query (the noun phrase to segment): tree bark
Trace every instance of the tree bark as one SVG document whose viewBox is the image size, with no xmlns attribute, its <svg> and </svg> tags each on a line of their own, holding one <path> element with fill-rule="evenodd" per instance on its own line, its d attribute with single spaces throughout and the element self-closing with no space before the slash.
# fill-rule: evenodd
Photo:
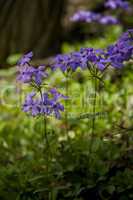
<svg viewBox="0 0 133 200">
<path fill-rule="evenodd" d="M 36 58 L 40 58 L 50 56 L 56 53 L 60 52 L 61 43 L 62 39 L 62 27 L 61 23 L 62 17 L 64 11 L 66 0 L 26 0 L 1 0 L 0 3 L 0 63 L 4 62 L 10 54 L 20 53 L 24 53 L 32 50 L 34 53 Z"/>
</svg>

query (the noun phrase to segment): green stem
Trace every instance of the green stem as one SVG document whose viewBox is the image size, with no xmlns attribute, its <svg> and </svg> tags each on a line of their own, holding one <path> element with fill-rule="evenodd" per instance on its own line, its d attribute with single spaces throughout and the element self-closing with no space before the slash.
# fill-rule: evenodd
<svg viewBox="0 0 133 200">
<path fill-rule="evenodd" d="M 47 131 L 47 119 L 45 115 L 44 117 L 44 135 L 46 143 L 46 149 L 50 151 L 50 145 L 48 140 Z"/>
<path fill-rule="evenodd" d="M 46 156 L 46 160 L 47 164 L 46 165 L 46 169 L 48 174 L 47 174 L 49 177 L 49 152 L 51 156 L 51 154 L 50 145 L 48 140 L 47 131 L 47 119 L 45 115 L 44 117 L 44 136 L 46 143 L 46 150 L 45 154 Z"/>
<path fill-rule="evenodd" d="M 65 108 L 66 106 L 65 110 L 66 108 L 65 113 L 65 117 L 66 129 L 66 133 L 69 140 L 68 129 L 68 111 L 67 106 L 68 108 L 68 103 L 66 99 L 65 104 Z M 66 93 L 65 91 L 67 97 L 68 95 L 68 72 L 66 72 L 66 80 L 65 87 Z"/>
<path fill-rule="evenodd" d="M 94 140 L 95 132 L 95 124 L 96 120 L 95 116 L 96 112 L 96 102 L 97 92 L 96 94 L 97 86 L 97 78 L 96 77 L 92 77 L 94 78 L 94 98 L 93 105 L 93 109 L 92 113 L 93 111 L 92 125 L 91 135 L 90 144 L 90 154 L 92 152 L 92 148 Z"/>
<path fill-rule="evenodd" d="M 94 115 L 92 122 L 92 137 L 94 137 L 95 127 L 95 119 L 96 105 L 96 96 L 97 82 L 96 77 L 94 77 L 94 95 L 93 108 L 93 117 Z"/>
<path fill-rule="evenodd" d="M 49 150 L 50 152 L 50 147 L 47 135 L 47 119 L 45 114 L 44 116 L 44 120 L 43 118 L 44 124 L 43 137 L 42 139 L 44 140 L 45 137 L 46 145 L 46 150 Z M 43 97 L 42 90 L 40 87 L 39 90 L 42 102 L 43 104 Z M 43 106 L 43 105 L 42 104 L 42 106 Z"/>
</svg>

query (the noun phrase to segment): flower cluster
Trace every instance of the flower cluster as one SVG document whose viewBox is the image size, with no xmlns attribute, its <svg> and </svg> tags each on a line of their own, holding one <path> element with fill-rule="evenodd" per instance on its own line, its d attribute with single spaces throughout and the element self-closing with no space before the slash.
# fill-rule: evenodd
<svg viewBox="0 0 133 200">
<path fill-rule="evenodd" d="M 81 48 L 80 51 L 74 52 L 68 54 L 62 55 L 57 55 L 53 62 L 52 68 L 54 69 L 59 68 L 64 72 L 68 70 L 69 71 L 70 70 L 74 71 L 79 67 L 82 69 L 90 68 L 94 68 L 94 67 L 100 70 L 101 71 L 105 69 L 109 65 L 113 67 L 118 68 L 122 67 L 125 61 L 127 61 L 132 58 L 133 50 L 133 36 L 132 38 L 133 29 L 129 30 L 121 36 L 119 40 L 113 45 L 111 45 L 105 49 L 84 48 Z"/>
<path fill-rule="evenodd" d="M 109 61 L 108 57 L 107 59 L 107 54 L 104 50 L 100 49 L 86 48 L 81 48 L 80 51 L 71 53 L 70 54 L 60 55 L 56 55 L 58 56 L 54 59 L 53 66 L 52 64 L 53 69 L 60 68 L 63 72 L 68 71 L 75 71 L 79 66 L 82 69 L 86 69 L 87 67 L 89 68 L 93 66 L 96 66 L 99 70 L 103 70 L 106 66 Z"/>
<path fill-rule="evenodd" d="M 54 70 L 58 68 L 63 72 L 70 71 L 72 71 L 70 70 L 74 71 L 78 68 L 77 67 L 81 66 L 81 62 L 80 57 L 81 59 L 80 52 L 73 52 L 69 54 L 59 55 L 57 55 L 54 59 L 52 66 L 53 71 Z"/>
<path fill-rule="evenodd" d="M 106 7 L 114 10 L 115 9 L 121 8 L 125 10 L 127 10 L 129 7 L 129 3 L 127 1 L 119 0 L 107 0 L 105 3 L 105 5 Z"/>
<path fill-rule="evenodd" d="M 107 53 L 110 60 L 111 65 L 114 67 L 119 68 L 123 67 L 125 61 L 127 61 L 131 59 L 133 55 L 133 29 L 129 30 L 123 34 L 120 38 L 114 45 L 110 45 L 107 49 Z"/>
<path fill-rule="evenodd" d="M 100 14 L 94 12 L 81 10 L 81 11 L 76 12 L 71 18 L 71 21 L 78 22 L 84 22 L 91 23 L 93 22 L 103 24 L 117 24 L 118 22 L 116 18 L 112 16 L 108 15 L 109 16 L 104 16 Z"/>
<path fill-rule="evenodd" d="M 66 99 L 67 97 L 61 94 L 54 88 L 50 90 L 49 93 L 42 93 L 40 97 L 35 97 L 38 95 L 34 92 L 33 92 L 27 95 L 25 102 L 23 105 L 23 111 L 29 113 L 33 116 L 41 115 L 48 116 L 52 114 L 54 114 L 57 119 L 60 119 L 61 115 L 60 112 L 63 111 L 64 111 L 64 107 L 59 101 L 62 97 L 62 99 Z"/>
<path fill-rule="evenodd" d="M 31 66 L 29 62 L 30 62 L 33 56 L 33 53 L 31 52 L 25 55 L 19 60 L 18 65 L 18 69 L 20 73 L 18 77 L 18 80 L 24 83 L 29 83 L 34 82 L 38 85 L 40 85 L 42 82 L 43 78 L 45 78 L 49 75 L 45 72 L 45 66 L 43 66 L 35 67 Z"/>
<path fill-rule="evenodd" d="M 121 36 L 115 44 L 109 46 L 105 49 L 82 48 L 78 51 L 63 55 L 57 55 L 53 61 L 51 68 L 55 70 L 58 68 L 63 72 L 75 71 L 79 67 L 82 69 L 89 69 L 91 73 L 95 72 L 95 68 L 101 71 L 101 72 L 110 66 L 117 68 L 123 67 L 125 61 L 130 60 L 133 56 L 133 29 L 130 29 Z M 18 80 L 24 83 L 28 83 L 34 86 L 37 91 L 36 93 L 34 92 L 28 95 L 23 106 L 23 110 L 33 115 L 33 116 L 40 115 L 49 115 L 54 114 L 56 118 L 60 118 L 60 112 L 64 110 L 64 106 L 60 103 L 60 99 L 67 99 L 67 97 L 61 94 L 54 88 L 50 89 L 46 92 L 43 92 L 42 87 L 42 83 L 48 75 L 45 66 L 34 67 L 30 65 L 31 58 L 34 55 L 30 52 L 22 57 L 18 64 L 18 68 L 20 73 L 18 77 Z"/>
<path fill-rule="evenodd" d="M 108 25 L 106 24 L 110 25 L 114 24 L 118 24 L 118 20 L 114 17 L 110 15 L 106 16 L 102 16 L 99 20 L 99 23 L 104 25 Z"/>
<path fill-rule="evenodd" d="M 109 62 L 109 60 L 106 54 L 106 51 L 102 49 L 85 48 L 84 49 L 83 47 L 80 51 L 81 53 L 82 59 L 83 61 L 83 58 L 86 63 L 86 67 L 87 65 L 90 69 L 91 67 L 93 68 L 95 67 L 96 68 L 100 70 L 100 71 L 104 70 L 107 65 Z"/>
<path fill-rule="evenodd" d="M 35 67 L 30 64 L 30 62 L 33 56 L 33 53 L 31 52 L 29 53 L 28 53 L 21 58 L 18 63 L 18 67 L 19 74 L 17 79 L 21 82 L 23 83 L 27 83 L 33 86 L 36 91 L 29 94 L 27 96 L 23 105 L 23 111 L 32 115 L 33 116 L 41 115 L 48 116 L 54 114 L 55 117 L 59 119 L 61 116 L 60 112 L 63 111 L 64 111 L 64 107 L 60 102 L 61 99 L 67 99 L 67 97 L 58 92 L 55 88 L 50 89 L 46 92 L 43 92 L 42 84 L 48 75 L 45 66 L 41 66 Z"/>
</svg>

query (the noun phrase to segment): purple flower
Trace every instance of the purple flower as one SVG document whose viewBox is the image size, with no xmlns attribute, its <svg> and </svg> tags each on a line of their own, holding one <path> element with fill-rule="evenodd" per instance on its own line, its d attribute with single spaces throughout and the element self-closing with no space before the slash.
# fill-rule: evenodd
<svg viewBox="0 0 133 200">
<path fill-rule="evenodd" d="M 115 17 L 111 16 L 105 16 L 101 17 L 99 21 L 101 24 L 106 24 L 104 25 L 109 24 L 117 24 L 118 22 L 118 21 Z"/>
<path fill-rule="evenodd" d="M 131 44 L 132 41 L 133 43 L 133 29 L 130 29 L 128 30 L 124 33 L 122 35 L 119 39 L 119 40 L 117 41 L 122 42 L 126 43 Z"/>
<path fill-rule="evenodd" d="M 97 61 L 97 57 L 95 52 L 93 48 L 81 48 L 80 51 L 82 57 L 88 62 L 92 62 L 93 63 Z"/>
<path fill-rule="evenodd" d="M 34 68 L 30 66 L 27 64 L 25 64 L 25 65 L 19 68 L 19 72 L 20 72 L 17 78 L 17 80 L 24 83 L 28 83 L 32 81 L 33 74 L 34 72 Z"/>
<path fill-rule="evenodd" d="M 94 12 L 88 11 L 80 11 L 76 12 L 71 18 L 70 17 L 71 21 L 78 22 L 84 22 L 91 23 L 93 22 L 107 25 L 108 24 L 117 24 L 118 22 L 118 20 L 112 16 L 109 15 L 105 16 L 102 15 Z"/>
<path fill-rule="evenodd" d="M 50 115 L 52 113 L 52 109 L 51 108 L 52 102 L 49 98 L 49 97 L 48 93 L 44 92 L 46 93 L 43 93 L 41 98 L 40 101 L 40 114 L 45 115 Z"/>
<path fill-rule="evenodd" d="M 92 51 L 91 53 L 90 50 L 91 52 L 90 48 L 84 48 L 82 49 L 78 52 L 73 52 L 69 54 L 61 55 L 57 55 L 55 59 L 54 60 L 52 67 L 54 69 L 60 68 L 62 72 L 63 71 L 64 72 L 68 70 L 74 71 L 79 67 L 81 67 L 83 69 L 87 67 L 87 63 L 89 59 L 91 62 L 92 58 L 93 60 L 95 56 Z"/>
<path fill-rule="evenodd" d="M 21 82 L 24 83 L 32 83 L 34 81 L 37 85 L 41 85 L 41 84 L 43 80 L 44 77 L 45 79 L 48 75 L 45 71 L 45 66 L 33 67 L 26 64 L 25 65 L 19 68 L 19 72 L 20 72 L 17 79 Z"/>
<path fill-rule="evenodd" d="M 121 8 L 125 10 L 127 10 L 129 7 L 129 3 L 127 1 L 121 0 L 108 0 L 105 2 L 105 6 L 109 8 L 114 10 L 115 9 Z"/>
<path fill-rule="evenodd" d="M 52 107 L 53 111 L 54 114 L 57 119 L 60 119 L 61 117 L 61 116 L 60 112 L 63 111 L 64 111 L 64 106 L 61 104 L 57 102 L 58 103 L 53 103 Z"/>
<path fill-rule="evenodd" d="M 45 66 L 40 66 L 36 68 L 34 68 L 33 76 L 35 80 L 35 82 L 37 85 L 41 85 L 43 78 L 45 78 L 49 75 L 45 72 Z"/>
<path fill-rule="evenodd" d="M 100 61 L 100 59 L 99 55 L 98 50 L 96 50 L 92 48 L 81 48 L 80 52 L 81 54 L 81 68 L 83 69 L 87 67 L 87 66 L 90 67 L 98 65 L 97 64 L 98 62 L 100 67 L 99 59 Z M 102 50 L 100 51 L 99 49 L 100 53 Z"/>
<path fill-rule="evenodd" d="M 60 70 L 64 72 L 65 72 L 69 70 L 75 71 L 77 68 L 78 67 L 80 66 L 80 62 L 79 58 L 80 56 L 79 54 L 81 53 L 77 52 L 73 52 L 69 54 L 58 55 L 56 56 L 53 62 L 52 69 L 54 70 L 58 68 L 62 69 Z"/>
<path fill-rule="evenodd" d="M 133 55 L 133 40 L 132 35 L 133 31 L 132 29 L 128 31 L 123 34 L 115 44 L 108 47 L 107 50 L 108 57 L 110 60 L 110 64 L 114 67 L 119 68 L 123 67 L 125 61 L 127 61 L 131 59 Z"/>
<path fill-rule="evenodd" d="M 77 68 L 80 67 L 81 63 L 81 57 L 80 52 L 72 52 L 71 55 L 70 66 L 72 70 L 72 71 L 76 71 Z"/>
<path fill-rule="evenodd" d="M 23 66 L 31 61 L 32 57 L 33 57 L 33 53 L 31 52 L 30 52 L 26 54 L 18 61 L 18 66 Z"/>
<path fill-rule="evenodd" d="M 106 50 L 100 49 L 87 48 L 83 48 L 79 51 L 81 52 L 81 56 L 83 63 L 81 61 L 81 68 L 85 68 L 87 65 L 89 68 L 94 67 L 98 68 L 100 71 L 104 70 L 106 66 L 110 63 L 110 58 L 107 57 L 107 53 Z"/>
<path fill-rule="evenodd" d="M 23 105 L 23 111 L 32 115 L 33 116 L 43 115 L 48 116 L 54 114 L 54 116 L 58 119 L 60 119 L 61 115 L 61 112 L 64 111 L 64 107 L 60 102 L 61 99 L 67 99 L 66 96 L 65 96 L 60 93 L 55 89 L 54 88 L 50 90 L 50 93 L 41 93 L 43 94 L 39 97 L 36 96 L 38 95 L 34 92 L 28 94 Z M 52 94 L 52 98 L 51 96 Z"/>
<path fill-rule="evenodd" d="M 17 78 L 20 82 L 25 83 L 30 83 L 35 82 L 35 84 L 40 85 L 41 85 L 42 82 L 44 78 L 46 78 L 48 75 L 45 70 L 45 66 L 34 67 L 29 64 L 30 59 L 31 60 L 33 53 L 31 52 L 23 56 L 20 60 L 18 64 L 18 68 L 17 68 L 19 72 L 18 78 Z"/>
<path fill-rule="evenodd" d="M 58 68 L 60 68 L 64 73 L 68 68 L 69 67 L 70 55 L 69 54 L 65 54 L 63 55 L 57 55 L 54 60 L 53 62 L 52 69 L 54 70 Z"/>
<path fill-rule="evenodd" d="M 25 103 L 23 105 L 23 111 L 29 113 L 33 116 L 37 116 L 39 113 L 39 107 L 38 100 L 35 100 L 34 98 L 36 94 L 37 93 L 33 92 L 29 94 L 28 94 L 26 98 Z"/>
<path fill-rule="evenodd" d="M 85 22 L 89 23 L 94 22 L 98 20 L 99 20 L 100 16 L 100 14 L 89 11 L 84 11 L 82 10 L 77 12 L 70 18 L 72 22 L 73 21 L 78 22 L 76 21 L 81 22 Z"/>
<path fill-rule="evenodd" d="M 66 97 L 60 93 L 58 92 L 57 91 L 55 88 L 53 88 L 50 90 L 50 94 L 51 93 L 53 97 L 51 98 L 48 97 L 48 94 L 43 94 L 44 100 L 43 105 L 45 105 L 45 111 L 46 111 L 48 112 L 44 113 L 48 115 L 53 113 L 57 119 L 60 119 L 61 115 L 60 112 L 63 111 L 64 111 L 64 107 L 59 101 L 62 97 L 62 99 L 66 99 Z"/>
<path fill-rule="evenodd" d="M 65 100 L 69 98 L 68 97 L 58 92 L 56 88 L 52 88 L 52 90 L 51 88 L 49 92 L 52 94 L 53 98 L 53 100 L 56 101 L 59 99 L 61 99 L 61 98 Z"/>
<path fill-rule="evenodd" d="M 56 88 L 51 88 L 49 92 L 51 93 L 52 97 L 53 98 L 49 98 L 48 95 L 45 95 L 45 101 L 46 105 L 50 106 L 49 107 L 50 113 L 51 114 L 53 113 L 57 119 L 60 119 L 61 115 L 60 112 L 63 111 L 64 111 L 64 107 L 59 101 L 62 99 L 66 100 L 68 97 L 65 96 L 57 91 Z"/>
<path fill-rule="evenodd" d="M 127 61 L 132 58 L 133 50 L 133 29 L 130 29 L 120 37 L 116 44 L 110 46 L 105 49 L 84 48 L 81 48 L 80 51 L 69 53 L 71 54 L 60 55 L 56 57 L 55 62 L 53 65 L 54 69 L 59 68 L 64 72 L 69 69 L 72 69 L 70 70 L 74 71 L 79 67 L 82 69 L 86 69 L 87 67 L 91 68 L 92 66 L 97 68 L 101 71 L 105 69 L 107 66 L 111 65 L 116 68 L 121 68 L 123 65 L 125 61 Z M 112 23 L 112 18 L 111 16 L 108 18 L 106 18 L 108 22 L 108 23 Z M 104 23 L 106 22 L 105 18 L 104 17 L 105 22 Z"/>
<path fill-rule="evenodd" d="M 108 63 L 109 64 L 110 63 L 110 59 L 109 58 L 105 59 L 107 58 L 101 58 L 103 57 L 99 58 L 99 60 L 96 64 L 97 68 L 101 71 L 104 70 Z"/>
<path fill-rule="evenodd" d="M 101 70 L 103 70 L 106 66 L 109 61 L 111 61 L 107 58 L 106 54 L 108 53 L 103 52 L 105 51 L 101 49 L 85 48 L 81 48 L 79 52 L 73 52 L 69 54 L 65 55 L 60 55 L 56 57 L 55 62 L 53 65 L 53 68 L 59 68 L 64 72 L 69 69 L 72 69 L 70 70 L 75 71 L 79 66 L 82 69 L 87 69 L 85 68 L 94 66 Z"/>
<path fill-rule="evenodd" d="M 56 88 L 52 88 L 50 91 L 43 93 L 42 90 L 42 86 L 41 86 L 43 79 L 47 77 L 48 75 L 46 72 L 45 66 L 34 67 L 30 65 L 30 61 L 32 57 L 32 52 L 30 52 L 22 57 L 19 62 L 18 65 L 19 74 L 18 76 L 18 80 L 24 83 L 35 84 L 36 84 L 37 88 L 37 92 L 39 92 L 38 96 L 37 93 L 33 92 L 27 95 L 27 96 L 23 105 L 23 111 L 33 116 L 43 115 L 48 116 L 53 114 L 58 120 L 61 116 L 61 112 L 64 111 L 64 107 L 60 102 L 61 99 L 67 100 L 67 97 L 57 91 Z M 55 63 L 55 68 L 59 67 L 63 70 L 61 71 L 66 71 L 71 63 L 72 62 L 72 56 L 70 55 L 65 55 L 63 56 L 58 56 L 56 59 L 57 63 Z"/>
</svg>

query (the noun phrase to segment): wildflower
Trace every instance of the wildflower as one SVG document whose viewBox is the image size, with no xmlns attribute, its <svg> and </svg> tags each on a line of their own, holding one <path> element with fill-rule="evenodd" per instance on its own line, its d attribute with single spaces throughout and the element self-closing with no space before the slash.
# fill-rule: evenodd
<svg viewBox="0 0 133 200">
<path fill-rule="evenodd" d="M 100 17 L 100 14 L 94 13 L 95 12 L 81 10 L 81 11 L 76 12 L 76 13 L 70 18 L 72 22 L 73 21 L 88 22 L 89 23 L 97 21 Z"/>
<path fill-rule="evenodd" d="M 106 53 L 103 49 L 99 49 L 87 48 L 83 48 L 80 50 L 82 59 L 81 64 L 81 68 L 84 68 L 86 66 L 90 67 L 94 67 L 94 66 L 98 68 L 98 69 L 102 71 L 110 61 L 110 60 L 111 59 L 107 58 Z"/>
<path fill-rule="evenodd" d="M 45 72 L 45 66 L 40 66 L 36 68 L 34 68 L 33 74 L 34 80 L 37 85 L 41 85 L 43 78 L 45 78 L 49 75 Z"/>
<path fill-rule="evenodd" d="M 109 15 L 105 16 L 102 15 L 94 12 L 88 11 L 81 11 L 83 10 L 76 12 L 70 19 L 71 21 L 78 22 L 82 22 L 91 23 L 93 22 L 103 24 L 117 24 L 118 22 L 118 20 L 114 17 Z"/>
<path fill-rule="evenodd" d="M 35 67 L 31 66 L 29 62 L 30 62 L 33 55 L 33 53 L 31 52 L 27 54 L 22 57 L 18 63 L 18 72 L 19 70 L 18 80 L 23 83 L 28 83 L 35 82 L 35 84 L 40 85 L 41 85 L 41 84 L 43 80 L 44 77 L 45 79 L 48 75 L 45 70 L 45 66 L 43 66 Z"/>
<path fill-rule="evenodd" d="M 53 88 L 48 91 L 52 94 L 54 101 L 56 101 L 61 98 L 64 99 L 68 99 L 68 97 L 58 92 L 56 88 Z"/>
<path fill-rule="evenodd" d="M 118 21 L 115 17 L 108 15 L 110 16 L 104 16 L 99 19 L 99 22 L 102 24 L 106 24 L 104 25 L 109 24 L 117 24 L 118 22 Z"/>
<path fill-rule="evenodd" d="M 64 106 L 60 103 L 60 99 L 67 99 L 67 97 L 60 93 L 54 88 L 53 87 L 50 91 L 43 93 L 42 92 L 42 87 L 41 85 L 43 81 L 43 79 L 47 77 L 48 76 L 45 66 L 41 66 L 43 65 L 37 67 L 31 66 L 29 62 L 30 62 L 33 55 L 33 53 L 31 52 L 22 57 L 18 63 L 18 69 L 19 71 L 18 80 L 24 83 L 28 83 L 31 84 L 35 83 L 40 89 L 36 92 L 40 91 L 40 95 L 37 95 L 37 93 L 33 92 L 27 95 L 27 96 L 23 105 L 23 111 L 32 115 L 32 116 L 36 116 L 41 115 L 48 116 L 54 114 L 55 117 L 59 119 L 61 116 L 61 112 L 64 111 Z M 62 70 L 66 70 L 67 69 L 63 68 L 65 66 L 67 68 L 71 58 L 70 56 L 64 56 L 62 59 L 62 56 L 57 58 L 61 61 L 56 64 L 60 67 L 62 67 Z M 63 60 L 63 64 L 62 62 Z M 66 62 L 66 66 L 65 64 Z"/>
<path fill-rule="evenodd" d="M 26 54 L 19 60 L 18 64 L 19 66 L 23 66 L 31 61 L 32 57 L 33 57 L 33 53 L 31 52 L 30 52 Z"/>
<path fill-rule="evenodd" d="M 27 62 L 25 65 L 20 67 L 19 70 L 19 74 L 17 78 L 17 80 L 23 83 L 30 83 L 32 80 L 33 75 L 34 71 L 34 68 L 31 66 L 27 65 Z"/>
<path fill-rule="evenodd" d="M 53 71 L 54 70 L 58 68 L 60 68 L 62 72 L 63 70 L 63 72 L 67 71 L 70 65 L 70 63 L 71 55 L 69 54 L 66 54 L 62 55 L 57 55 L 54 59 L 52 67 Z"/>
<path fill-rule="evenodd" d="M 105 6 L 109 8 L 114 10 L 115 9 L 121 8 L 125 10 L 127 10 L 129 7 L 129 3 L 127 1 L 121 0 L 108 0 L 105 2 Z"/>
<path fill-rule="evenodd" d="M 74 71 L 79 67 L 80 63 L 80 53 L 78 52 L 73 52 L 69 54 L 59 55 L 56 56 L 53 62 L 52 69 L 54 70 L 58 68 L 62 69 L 60 70 L 64 72 L 71 70 Z"/>
<path fill-rule="evenodd" d="M 23 111 L 32 115 L 32 116 L 36 116 L 41 115 L 48 116 L 54 114 L 54 116 L 58 119 L 60 119 L 61 115 L 60 111 L 61 112 L 64 111 L 64 107 L 60 102 L 61 99 L 66 99 L 66 97 L 60 93 L 55 89 L 53 89 L 55 88 L 51 89 L 49 93 L 41 93 L 43 94 L 39 97 L 37 97 L 37 93 L 33 92 L 29 94 L 28 94 L 23 105 Z M 51 97 L 50 93 L 51 94 L 52 92 L 52 97 Z"/>
<path fill-rule="evenodd" d="M 45 112 L 45 114 L 50 115 L 50 114 L 54 114 L 54 116 L 58 119 L 60 119 L 61 115 L 60 112 L 63 111 L 64 111 L 64 107 L 60 102 L 61 99 L 65 99 L 66 101 L 67 97 L 63 95 L 56 90 L 56 88 L 52 88 L 51 90 L 50 88 L 49 94 L 47 93 L 48 94 L 44 93 L 43 96 L 43 106 L 44 104 L 46 108 L 44 109 L 48 112 Z M 43 113 L 42 111 L 41 109 L 41 113 Z M 52 97 L 49 96 L 53 95 L 52 96 Z"/>
<path fill-rule="evenodd" d="M 25 103 L 23 105 L 23 111 L 29 113 L 31 113 L 32 116 L 37 116 L 39 113 L 39 107 L 38 100 L 34 99 L 34 98 L 36 94 L 37 93 L 33 92 L 29 94 L 28 94 L 26 98 Z"/>
<path fill-rule="evenodd" d="M 133 40 L 132 35 L 133 31 L 132 29 L 124 33 L 114 45 L 110 45 L 107 49 L 107 53 L 110 60 L 110 64 L 114 67 L 119 68 L 123 67 L 125 61 L 127 61 L 131 59 L 133 55 Z"/>
<path fill-rule="evenodd" d="M 63 111 L 64 111 L 64 106 L 61 104 L 57 102 L 53 104 L 52 107 L 54 114 L 57 119 L 60 119 L 61 117 L 61 116 L 60 112 Z"/>
<path fill-rule="evenodd" d="M 79 67 L 82 69 L 86 69 L 87 67 L 91 68 L 92 66 L 97 68 L 101 71 L 105 69 L 107 65 L 111 65 L 116 68 L 120 68 L 123 66 L 124 62 L 129 60 L 132 56 L 133 52 L 133 29 L 130 29 L 120 37 L 118 41 L 113 45 L 108 46 L 106 49 L 83 48 L 80 49 L 80 51 L 69 53 L 71 54 L 59 55 L 57 56 L 54 61 L 53 67 L 54 69 L 59 68 L 64 72 L 67 70 L 71 70 L 74 71 Z"/>
<path fill-rule="evenodd" d="M 48 75 L 45 71 L 45 66 L 33 67 L 26 64 L 25 65 L 19 68 L 19 72 L 20 72 L 17 79 L 21 82 L 24 83 L 30 83 L 34 82 L 38 85 L 42 85 L 41 84 L 43 80 L 44 77 L 45 79 Z"/>
</svg>

